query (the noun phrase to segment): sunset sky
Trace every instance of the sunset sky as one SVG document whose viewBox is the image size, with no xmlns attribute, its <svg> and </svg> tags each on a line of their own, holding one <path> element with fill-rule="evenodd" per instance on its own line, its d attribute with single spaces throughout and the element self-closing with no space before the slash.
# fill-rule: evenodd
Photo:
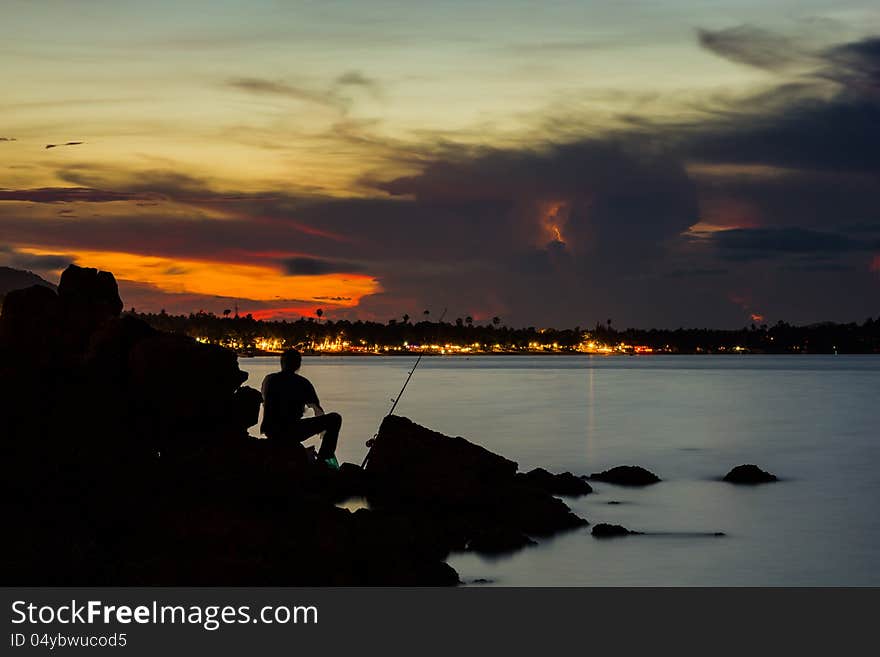
<svg viewBox="0 0 880 657">
<path fill-rule="evenodd" d="M 739 326 L 753 322 L 861 321 L 880 312 L 880 11 L 875 0 L 521 2 L 515 1 L 173 2 L 6 0 L 0 30 L 0 264 L 34 271 L 53 281 L 70 261 L 115 272 L 126 307 L 175 312 L 232 308 L 261 317 L 297 318 L 323 307 L 326 318 L 387 319 L 448 306 L 450 316 L 499 317 L 510 325 L 591 325 L 612 317 L 616 326 Z"/>
</svg>

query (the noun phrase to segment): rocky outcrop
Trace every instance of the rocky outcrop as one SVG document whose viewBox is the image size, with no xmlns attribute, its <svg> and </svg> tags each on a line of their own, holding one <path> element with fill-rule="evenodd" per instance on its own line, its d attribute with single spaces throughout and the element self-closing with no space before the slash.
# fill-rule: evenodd
<svg viewBox="0 0 880 657">
<path fill-rule="evenodd" d="M 459 437 L 449 437 L 430 430 L 399 416 L 387 416 L 383 422 L 374 443 L 365 472 L 368 479 L 367 497 L 378 512 L 406 513 L 448 551 L 466 549 L 492 554 L 528 544 L 531 538 L 548 536 L 587 524 L 585 520 L 575 515 L 561 500 L 517 475 L 517 464 Z"/>
<path fill-rule="evenodd" d="M 779 480 L 775 475 L 765 471 L 753 464 L 743 464 L 735 467 L 731 470 L 723 477 L 723 481 L 738 484 L 747 484 L 751 485 L 765 483 L 775 482 Z"/>
<path fill-rule="evenodd" d="M 57 289 L 57 286 L 30 271 L 12 268 L 4 266 L 0 266 L 0 300 L 11 291 L 28 288 L 34 285 L 41 285 L 53 290 Z"/>
<path fill-rule="evenodd" d="M 57 290 L 61 303 L 67 307 L 85 323 L 94 328 L 104 321 L 120 315 L 123 307 L 116 280 L 112 273 L 91 268 L 85 268 L 70 264 L 63 272 Z"/>
<path fill-rule="evenodd" d="M 591 533 L 594 538 L 611 538 L 623 536 L 640 534 L 642 532 L 637 532 L 629 530 L 621 525 L 604 523 L 599 523 L 592 527 Z"/>
<path fill-rule="evenodd" d="M 384 497 L 447 505 L 470 505 L 487 493 L 514 482 L 517 464 L 461 437 L 449 437 L 416 424 L 409 420 L 398 416 L 388 416 L 384 420 L 370 453 L 367 470 L 377 481 L 381 481 L 381 492 Z"/>
<path fill-rule="evenodd" d="M 0 315 L 0 348 L 4 349 L 4 361 L 24 359 L 25 355 L 33 359 L 39 364 L 50 361 L 56 357 L 58 352 L 62 325 L 62 313 L 57 294 L 51 289 L 41 285 L 35 285 L 30 287 L 9 292 L 5 297 Z"/>
<path fill-rule="evenodd" d="M 589 478 L 593 480 L 625 486 L 644 486 L 659 482 L 661 479 L 653 473 L 639 466 L 624 465 L 615 467 L 605 471 L 591 474 Z"/>
<path fill-rule="evenodd" d="M 517 478 L 523 483 L 540 489 L 552 495 L 571 496 L 582 496 L 593 492 L 592 488 L 583 477 L 576 476 L 569 472 L 558 474 L 553 474 L 542 468 L 537 468 L 525 473 L 517 473 Z"/>
</svg>

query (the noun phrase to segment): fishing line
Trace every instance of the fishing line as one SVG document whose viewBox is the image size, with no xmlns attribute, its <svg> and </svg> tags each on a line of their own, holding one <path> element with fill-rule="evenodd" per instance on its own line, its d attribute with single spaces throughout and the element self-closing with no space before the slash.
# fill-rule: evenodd
<svg viewBox="0 0 880 657">
<path fill-rule="evenodd" d="M 425 352 L 424 345 L 413 367 L 409 372 L 405 381 L 397 397 L 393 399 L 393 403 L 390 409 L 382 421 L 389 416 L 392 415 L 404 393 Z M 379 428 L 371 439 L 365 442 L 369 449 L 361 465 L 362 469 L 365 467 L 369 459 L 371 451 L 379 432 Z M 447 312 L 448 308 L 445 307 L 438 321 L 439 326 L 442 322 Z"/>
</svg>

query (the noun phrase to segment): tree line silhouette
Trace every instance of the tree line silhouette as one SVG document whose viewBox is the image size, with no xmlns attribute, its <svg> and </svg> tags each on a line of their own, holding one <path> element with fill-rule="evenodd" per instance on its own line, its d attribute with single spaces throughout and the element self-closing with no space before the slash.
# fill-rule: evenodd
<svg viewBox="0 0 880 657">
<path fill-rule="evenodd" d="M 202 311 L 185 315 L 172 315 L 165 313 L 139 313 L 133 308 L 128 311 L 162 331 L 189 335 L 209 342 L 233 347 L 244 353 L 258 351 L 259 345 L 270 341 L 284 348 L 295 347 L 306 350 L 317 345 L 344 341 L 357 348 L 393 349 L 408 345 L 446 345 L 473 346 L 475 351 L 533 352 L 576 352 L 588 341 L 610 346 L 626 345 L 647 347 L 662 353 L 721 353 L 739 351 L 758 353 L 880 353 L 880 319 L 869 318 L 863 323 L 825 323 L 797 326 L 781 321 L 773 325 L 749 325 L 739 329 L 634 329 L 616 330 L 611 318 L 590 328 L 575 327 L 566 329 L 527 327 L 515 328 L 503 325 L 499 316 L 480 324 L 469 316 L 443 322 L 431 321 L 429 311 L 424 311 L 422 321 L 414 322 L 408 314 L 383 322 L 322 319 L 324 310 L 316 310 L 317 317 L 303 317 L 296 321 L 278 320 L 259 320 L 248 314 L 241 316 L 227 309 L 222 316 Z"/>
</svg>

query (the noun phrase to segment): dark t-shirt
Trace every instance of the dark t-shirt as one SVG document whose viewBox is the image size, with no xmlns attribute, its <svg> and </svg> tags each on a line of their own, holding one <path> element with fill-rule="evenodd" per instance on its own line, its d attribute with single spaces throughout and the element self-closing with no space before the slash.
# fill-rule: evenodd
<svg viewBox="0 0 880 657">
<path fill-rule="evenodd" d="M 266 434 L 287 428 L 293 423 L 301 419 L 307 404 L 320 404 L 316 392 L 312 384 L 304 377 L 298 374 L 283 371 L 267 375 L 262 385 L 262 391 L 264 403 L 264 412 L 263 419 L 260 429 L 262 433 Z"/>
</svg>

